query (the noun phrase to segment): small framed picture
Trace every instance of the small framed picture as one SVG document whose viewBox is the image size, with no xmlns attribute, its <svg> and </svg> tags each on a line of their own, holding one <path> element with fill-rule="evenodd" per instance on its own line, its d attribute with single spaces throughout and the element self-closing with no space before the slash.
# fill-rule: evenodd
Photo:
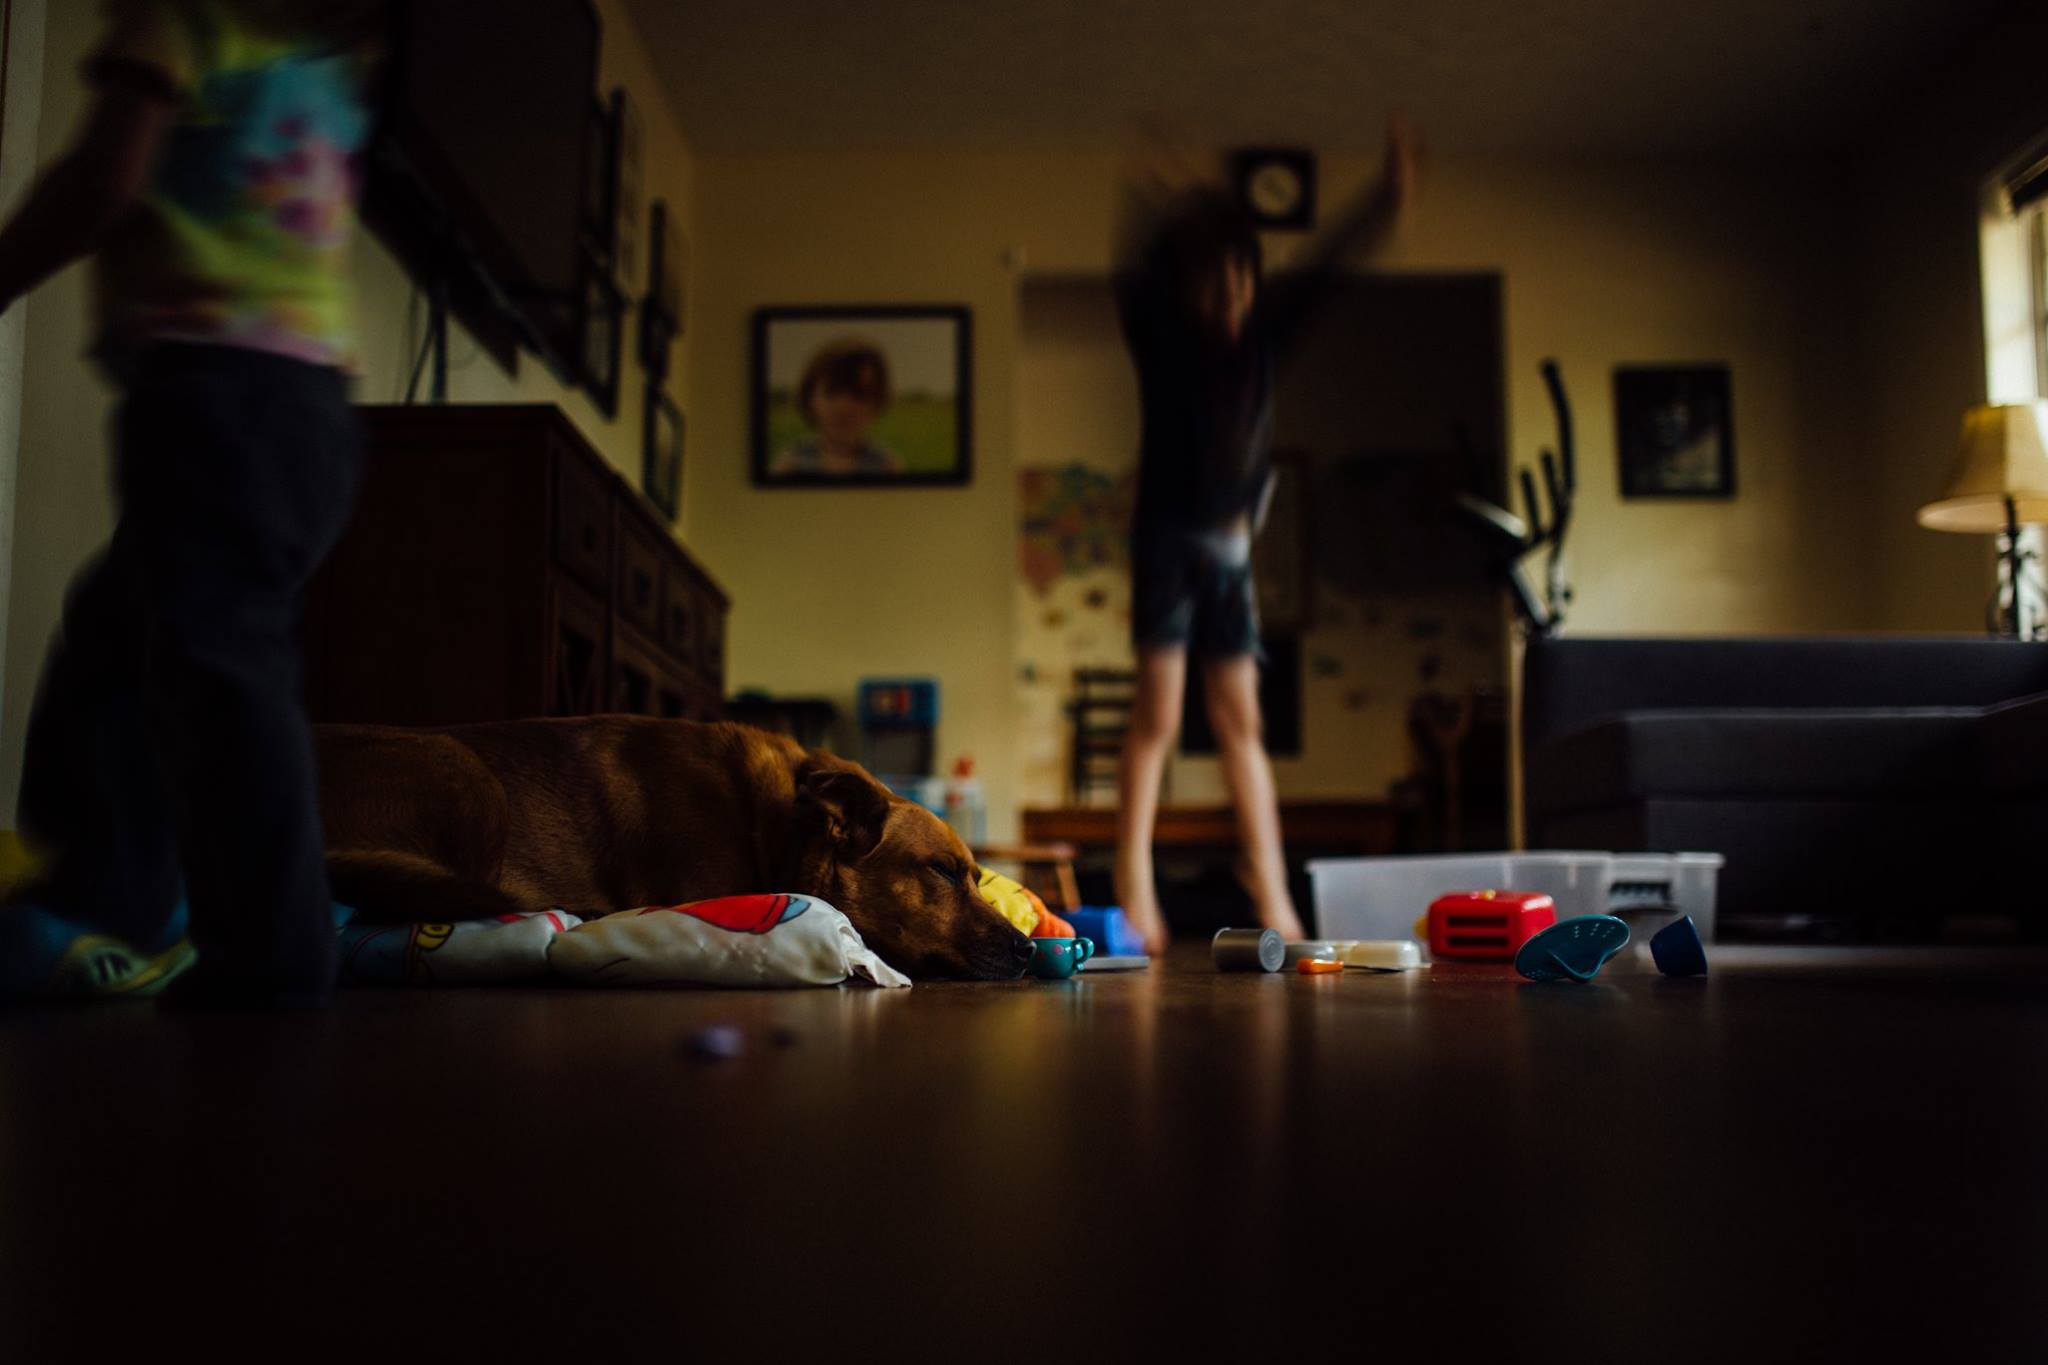
<svg viewBox="0 0 2048 1365">
<path fill-rule="evenodd" d="M 1726 364 L 1683 367 L 1617 367 L 1614 378 L 1621 491 L 1624 497 L 1673 497 L 1728 498 L 1736 492 L 1730 372 Z"/>
<path fill-rule="evenodd" d="M 640 243 L 642 128 L 638 112 L 621 85 L 611 95 L 612 136 L 615 160 L 613 273 L 622 293 L 630 297 L 637 288 L 641 256 Z"/>
<path fill-rule="evenodd" d="M 686 300 L 687 249 L 663 199 L 653 199 L 649 213 L 647 290 L 641 309 L 639 340 L 640 362 L 652 380 L 659 382 L 667 373 L 672 346 L 681 329 Z"/>
<path fill-rule="evenodd" d="M 672 523 L 679 517 L 684 451 L 685 427 L 684 416 L 668 395 L 657 387 L 650 386 L 647 393 L 643 438 L 643 487 L 649 498 Z"/>
<path fill-rule="evenodd" d="M 752 477 L 756 487 L 963 485 L 971 479 L 971 314 L 957 305 L 857 307 L 776 307 L 757 310 L 754 321 Z"/>
<path fill-rule="evenodd" d="M 617 414 L 625 303 L 607 268 L 594 259 L 586 261 L 581 304 L 582 353 L 579 365 L 579 381 L 608 419 Z"/>
</svg>

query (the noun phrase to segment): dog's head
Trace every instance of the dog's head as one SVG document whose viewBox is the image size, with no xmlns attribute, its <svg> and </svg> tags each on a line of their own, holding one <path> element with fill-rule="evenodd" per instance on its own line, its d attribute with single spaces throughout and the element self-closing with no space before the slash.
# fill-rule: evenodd
<svg viewBox="0 0 2048 1365">
<path fill-rule="evenodd" d="M 1020 975 L 1031 955 L 1031 943 L 979 895 L 974 860 L 963 840 L 927 810 L 893 794 L 860 767 L 824 756 L 814 756 L 797 775 L 797 883 L 844 912 L 871 948 L 887 962 L 912 976 L 1002 980 Z"/>
</svg>

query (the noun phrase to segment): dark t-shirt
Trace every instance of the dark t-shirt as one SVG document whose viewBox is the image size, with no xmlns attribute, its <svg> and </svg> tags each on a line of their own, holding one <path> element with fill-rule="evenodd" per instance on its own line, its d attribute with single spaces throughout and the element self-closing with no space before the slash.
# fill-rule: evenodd
<svg viewBox="0 0 2048 1365">
<path fill-rule="evenodd" d="M 1120 320 L 1137 375 L 1141 408 L 1141 440 L 1135 532 L 1198 531 L 1218 527 L 1253 508 L 1271 471 L 1273 363 L 1297 335 L 1312 285 L 1306 277 L 1288 276 L 1261 283 L 1239 338 L 1225 339 L 1195 319 L 1163 268 L 1142 260 L 1116 277 Z"/>
</svg>

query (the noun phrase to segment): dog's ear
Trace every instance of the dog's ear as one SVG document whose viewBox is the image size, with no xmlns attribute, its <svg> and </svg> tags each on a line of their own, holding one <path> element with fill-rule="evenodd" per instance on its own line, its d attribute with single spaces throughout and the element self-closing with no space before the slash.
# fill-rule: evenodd
<svg viewBox="0 0 2048 1365">
<path fill-rule="evenodd" d="M 814 811 L 844 861 L 855 863 L 874 851 L 881 841 L 889 810 L 890 797 L 887 789 L 863 771 L 847 766 L 812 765 L 799 775 L 797 796 L 799 804 Z"/>
</svg>

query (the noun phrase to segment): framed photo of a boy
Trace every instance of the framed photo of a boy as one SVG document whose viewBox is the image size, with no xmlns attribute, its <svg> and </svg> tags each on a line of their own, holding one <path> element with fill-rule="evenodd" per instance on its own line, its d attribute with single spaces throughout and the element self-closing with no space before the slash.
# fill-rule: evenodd
<svg viewBox="0 0 2048 1365">
<path fill-rule="evenodd" d="M 1621 491 L 1624 498 L 1731 498 L 1736 493 L 1730 371 L 1726 365 L 1616 367 L 1614 374 L 1617 443 Z"/>
<path fill-rule="evenodd" d="M 752 477 L 755 485 L 769 487 L 961 485 L 971 478 L 971 316 L 965 306 L 770 307 L 757 310 L 754 320 Z"/>
</svg>

